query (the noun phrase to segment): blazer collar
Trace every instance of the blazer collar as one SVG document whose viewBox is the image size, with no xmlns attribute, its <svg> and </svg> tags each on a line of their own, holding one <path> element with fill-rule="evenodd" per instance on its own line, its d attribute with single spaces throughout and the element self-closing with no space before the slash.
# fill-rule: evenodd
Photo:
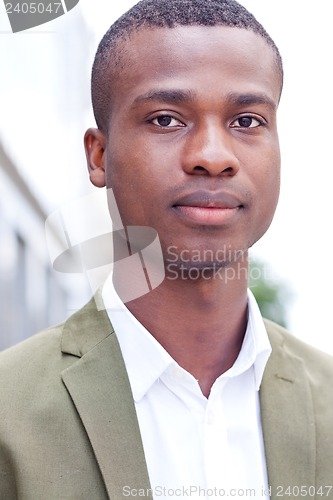
<svg viewBox="0 0 333 500">
<path fill-rule="evenodd" d="M 314 412 L 310 388 L 303 361 L 294 354 L 283 336 L 273 323 L 265 322 L 272 347 L 272 353 L 265 370 L 260 392 L 262 424 L 269 484 L 271 488 L 271 499 L 277 499 L 282 496 L 289 486 L 291 490 L 291 496 L 293 496 L 293 487 L 303 486 L 306 488 L 315 485 L 315 458 L 316 454 L 315 441 L 315 429 Z"/>
<path fill-rule="evenodd" d="M 139 490 L 150 490 L 150 485 L 137 418 L 129 381 L 117 339 L 105 311 L 97 311 L 94 298 L 85 307 L 70 318 L 64 325 L 62 341 L 62 352 L 80 358 L 62 373 L 62 379 L 71 397 L 84 426 L 95 454 L 110 499 L 117 500 L 123 497 L 123 488 L 127 486 Z"/>
<path fill-rule="evenodd" d="M 64 324 L 61 343 L 61 349 L 63 353 L 70 354 L 79 357 L 83 356 L 108 336 L 114 333 L 113 328 L 109 321 L 108 316 L 104 308 L 98 307 L 100 300 L 100 292 L 98 291 L 94 297 L 81 309 L 69 318 Z"/>
</svg>

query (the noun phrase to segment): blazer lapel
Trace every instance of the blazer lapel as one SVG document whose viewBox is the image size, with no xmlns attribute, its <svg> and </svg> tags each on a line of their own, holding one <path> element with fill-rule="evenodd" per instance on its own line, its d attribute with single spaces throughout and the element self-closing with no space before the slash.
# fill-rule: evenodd
<svg viewBox="0 0 333 500">
<path fill-rule="evenodd" d="M 62 372 L 62 379 L 76 407 L 91 443 L 105 483 L 109 498 L 113 500 L 118 500 L 123 497 L 124 487 L 149 490 L 150 486 L 140 433 L 130 386 L 119 345 L 105 311 L 97 311 L 92 300 L 86 307 L 71 318 L 66 324 L 63 335 L 62 348 L 63 352 L 81 357 L 68 368 Z"/>
<path fill-rule="evenodd" d="M 271 500 L 288 495 L 285 491 L 289 488 L 289 497 L 299 496 L 297 488 L 303 486 L 305 491 L 309 491 L 307 487 L 315 485 L 315 458 L 316 454 L 315 441 L 315 426 L 311 392 L 302 360 L 289 352 L 279 332 L 270 333 L 271 328 L 268 324 L 268 331 L 272 347 L 272 353 L 267 365 L 262 382 L 260 393 L 262 424 L 269 484 L 271 488 Z"/>
</svg>

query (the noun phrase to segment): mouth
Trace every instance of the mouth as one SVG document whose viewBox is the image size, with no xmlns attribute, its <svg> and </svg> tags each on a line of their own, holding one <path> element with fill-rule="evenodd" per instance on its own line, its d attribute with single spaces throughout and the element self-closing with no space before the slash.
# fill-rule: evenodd
<svg viewBox="0 0 333 500">
<path fill-rule="evenodd" d="M 173 208 L 178 215 L 194 223 L 204 225 L 212 225 L 214 226 L 223 225 L 232 221 L 245 206 L 236 194 L 224 192 L 218 192 L 198 191 L 180 198 L 177 202 L 173 204 Z"/>
</svg>

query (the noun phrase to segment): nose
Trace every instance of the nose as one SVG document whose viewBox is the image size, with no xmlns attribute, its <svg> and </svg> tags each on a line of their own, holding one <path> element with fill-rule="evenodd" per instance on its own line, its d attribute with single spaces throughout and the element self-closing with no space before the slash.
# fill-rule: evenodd
<svg viewBox="0 0 333 500">
<path fill-rule="evenodd" d="M 233 176 L 239 171 L 239 162 L 233 150 L 232 143 L 232 137 L 220 122 L 211 122 L 198 126 L 189 132 L 183 153 L 183 169 L 187 174 L 194 175 L 225 176 Z"/>
</svg>

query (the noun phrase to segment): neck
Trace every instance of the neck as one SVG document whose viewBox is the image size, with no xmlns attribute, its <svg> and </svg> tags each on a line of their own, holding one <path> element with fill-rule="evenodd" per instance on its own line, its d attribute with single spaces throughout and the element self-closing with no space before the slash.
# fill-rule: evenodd
<svg viewBox="0 0 333 500">
<path fill-rule="evenodd" d="M 183 279 L 171 280 L 167 277 L 159 287 L 137 299 L 125 304 L 131 312 L 168 352 L 176 362 L 195 377 L 198 381 L 204 395 L 208 396 L 215 379 L 229 369 L 235 361 L 240 351 L 247 325 L 247 280 L 245 274 L 232 280 L 226 280 L 229 267 L 219 273 L 219 278 L 209 279 L 200 278 L 195 280 Z M 122 277 L 114 275 L 114 283 L 117 291 L 117 281 Z"/>
</svg>

